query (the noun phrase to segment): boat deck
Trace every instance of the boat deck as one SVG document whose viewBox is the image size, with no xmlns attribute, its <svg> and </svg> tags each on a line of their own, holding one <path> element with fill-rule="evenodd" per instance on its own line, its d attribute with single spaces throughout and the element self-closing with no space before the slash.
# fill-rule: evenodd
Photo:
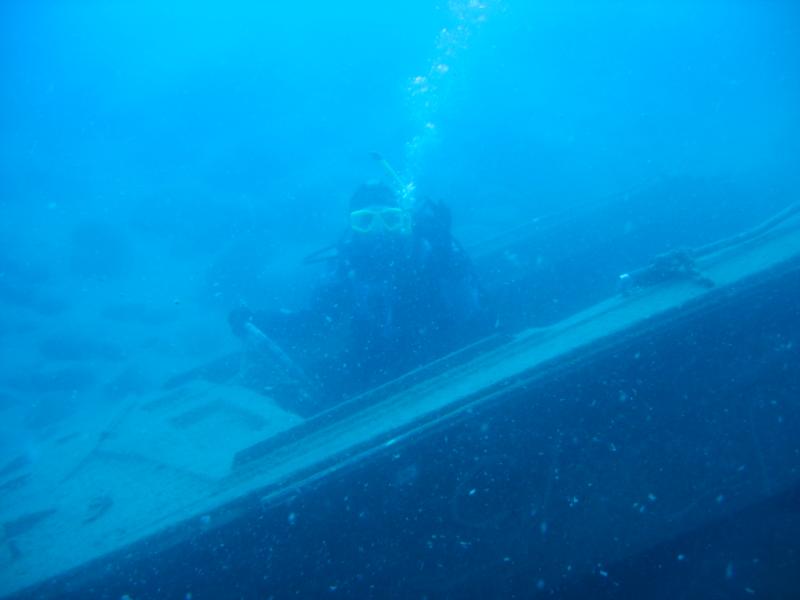
<svg viewBox="0 0 800 600">
<path fill-rule="evenodd" d="M 0 520 L 4 525 L 0 564 L 0 595 L 37 594 L 43 597 L 87 597 L 88 589 L 128 593 L 126 571 L 200 551 L 197 540 L 219 540 L 251 522 L 256 514 L 272 527 L 272 544 L 282 545 L 281 534 L 311 511 L 318 511 L 303 534 L 321 540 L 337 513 L 313 507 L 332 497 L 343 512 L 342 500 L 357 473 L 361 482 L 368 467 L 388 472 L 385 491 L 396 499 L 397 518 L 416 519 L 404 491 L 437 479 L 435 468 L 448 469 L 444 454 L 425 462 L 429 452 L 454 452 L 450 467 L 459 475 L 449 481 L 447 518 L 470 533 L 513 527 L 504 511 L 534 513 L 573 484 L 574 506 L 559 508 L 562 534 L 602 544 L 616 536 L 609 530 L 582 531 L 592 514 L 588 507 L 569 511 L 591 493 L 612 497 L 614 484 L 639 479 L 642 496 L 629 499 L 634 510 L 662 516 L 601 553 L 611 561 L 699 525 L 707 516 L 696 507 L 735 511 L 791 487 L 800 480 L 797 445 L 771 430 L 761 433 L 782 441 L 769 456 L 759 447 L 756 457 L 731 458 L 726 467 L 699 469 L 671 491 L 667 483 L 676 473 L 657 475 L 642 465 L 659 461 L 676 470 L 683 462 L 670 462 L 670 453 L 681 456 L 663 435 L 638 439 L 636 452 L 625 441 L 634 420 L 646 431 L 670 431 L 675 414 L 630 413 L 621 433 L 612 435 L 615 412 L 607 406 L 605 431 L 575 431 L 592 402 L 572 386 L 581 381 L 584 390 L 601 384 L 602 373 L 658 361 L 653 349 L 681 351 L 676 332 L 701 330 L 698 319 L 713 322 L 713 315 L 741 311 L 740 304 L 758 302 L 754 317 L 798 310 L 782 289 L 796 289 L 800 276 L 800 211 L 795 210 L 759 229 L 697 252 L 696 268 L 714 287 L 680 276 L 617 295 L 556 324 L 491 339 L 318 416 L 304 421 L 240 385 L 187 381 L 176 388 L 90 414 L 78 414 L 62 425 L 63 433 L 41 447 L 33 463 L 5 457 L 0 484 Z M 717 452 L 743 433 L 716 407 L 701 419 L 716 419 L 720 434 L 705 450 Z M 626 411 L 637 405 L 649 380 L 638 383 L 604 382 Z M 640 377 L 678 378 L 692 357 L 671 355 L 660 370 L 644 370 Z M 736 341 L 711 332 L 694 352 L 724 355 Z M 795 361 L 799 342 L 790 331 L 776 344 L 774 361 Z M 538 490 L 522 500 L 505 477 L 535 480 Z M 592 475 L 562 466 L 570 452 L 594 468 Z M 784 407 L 782 430 L 799 425 L 797 407 Z M 588 551 L 575 559 L 575 568 L 585 574 L 597 556 Z M 542 535 L 557 516 L 533 517 Z M 298 586 L 288 570 L 273 585 Z M 708 428 L 682 441 L 700 445 Z M 473 503 L 484 487 L 493 489 L 482 505 Z M 701 493 L 688 489 L 712 482 Z M 559 483 L 550 477 L 562 465 Z M 617 469 L 635 464 L 623 477 Z M 735 476 L 743 464 L 748 478 Z M 605 453 L 590 456 L 595 444 Z M 296 550 L 285 555 L 301 561 Z"/>
</svg>

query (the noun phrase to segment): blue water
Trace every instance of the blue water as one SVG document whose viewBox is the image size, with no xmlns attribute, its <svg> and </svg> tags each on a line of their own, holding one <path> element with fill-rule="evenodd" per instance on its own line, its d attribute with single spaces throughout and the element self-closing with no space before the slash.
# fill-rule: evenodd
<svg viewBox="0 0 800 600">
<path fill-rule="evenodd" d="M 551 2 L 515 0 L 472 0 L 381 2 L 221 3 L 133 1 L 31 2 L 8 0 L 0 6 L 0 451 L 35 462 L 38 445 L 79 410 L 156 393 L 164 382 L 241 348 L 227 325 L 228 312 L 243 305 L 275 310 L 304 308 L 325 267 L 303 264 L 303 257 L 336 242 L 347 227 L 349 197 L 362 181 L 380 179 L 410 196 L 443 199 L 452 209 L 454 234 L 475 259 L 488 287 L 503 287 L 505 273 L 479 262 L 482 245 L 538 217 L 546 228 L 541 247 L 521 261 L 541 271 L 522 292 L 504 295 L 503 325 L 510 329 L 551 324 L 616 292 L 616 275 L 646 265 L 657 253 L 706 243 L 751 227 L 797 198 L 800 187 L 800 9 L 794 2 L 624 0 Z M 637 563 L 624 564 L 631 589 L 641 590 Z M 397 183 L 372 155 L 379 152 L 400 176 Z M 759 591 L 743 581 L 735 593 Z M 671 587 L 692 597 L 676 579 Z"/>
</svg>

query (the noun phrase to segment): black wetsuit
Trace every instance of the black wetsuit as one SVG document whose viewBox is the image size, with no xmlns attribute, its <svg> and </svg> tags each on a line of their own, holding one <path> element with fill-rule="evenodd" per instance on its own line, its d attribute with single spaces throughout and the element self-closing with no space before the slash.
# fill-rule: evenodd
<svg viewBox="0 0 800 600">
<path fill-rule="evenodd" d="M 249 319 L 287 351 L 319 386 L 323 396 L 313 407 L 299 407 L 298 412 L 313 412 L 396 377 L 489 332 L 493 322 L 470 260 L 446 228 L 419 222 L 410 235 L 378 238 L 349 233 L 341 241 L 325 275 L 314 291 L 309 308 L 298 312 L 258 312 L 249 314 Z M 290 402 L 284 400 L 282 404 L 291 409 Z"/>
</svg>

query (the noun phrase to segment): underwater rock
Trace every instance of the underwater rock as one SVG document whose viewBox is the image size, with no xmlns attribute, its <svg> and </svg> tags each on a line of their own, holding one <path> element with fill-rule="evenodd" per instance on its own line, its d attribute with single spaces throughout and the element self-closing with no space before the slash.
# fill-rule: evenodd
<svg viewBox="0 0 800 600">
<path fill-rule="evenodd" d="M 47 293 L 40 293 L 35 299 L 35 300 L 30 306 L 30 308 L 41 315 L 48 316 L 52 316 L 60 314 L 64 312 L 72 306 L 67 300 Z"/>
<path fill-rule="evenodd" d="M 111 381 L 104 386 L 103 390 L 106 395 L 114 397 L 116 399 L 124 399 L 131 395 L 140 396 L 154 389 L 155 386 L 149 378 L 147 378 L 141 370 L 136 368 L 128 368 Z"/>
<path fill-rule="evenodd" d="M 26 415 L 24 423 L 26 427 L 32 431 L 41 432 L 54 424 L 64 420 L 75 411 L 71 408 L 69 409 L 58 407 L 54 410 L 50 410 L 41 403 L 39 403 Z"/>
<path fill-rule="evenodd" d="M 213 383 L 224 383 L 230 380 L 240 372 L 242 363 L 242 352 L 234 352 L 221 357 L 208 363 L 174 376 L 169 379 L 164 383 L 163 388 L 167 390 L 175 389 L 189 382 L 198 380 L 207 381 Z"/>
<path fill-rule="evenodd" d="M 48 316 L 61 313 L 69 307 L 69 303 L 64 300 L 38 289 L 25 287 L 13 284 L 0 278 L 0 302 L 12 306 L 30 309 L 42 315 Z"/>
<path fill-rule="evenodd" d="M 94 385 L 96 377 L 90 370 L 77 367 L 71 367 L 52 371 L 43 371 L 27 374 L 21 374 L 11 377 L 6 380 L 7 385 L 15 390 L 33 394 L 82 391 Z"/>
<path fill-rule="evenodd" d="M 76 438 L 81 434 L 74 432 L 60 437 L 55 440 L 56 445 L 63 445 L 68 443 Z"/>
<path fill-rule="evenodd" d="M 17 253 L 10 252 L 8 248 L 4 249 L 0 248 L 0 281 L 12 287 L 18 287 L 26 289 L 34 288 L 48 281 L 50 277 L 50 272 L 42 265 L 30 260 L 20 258 L 12 255 Z"/>
<path fill-rule="evenodd" d="M 126 323 L 133 323 L 156 326 L 165 324 L 175 319 L 175 312 L 173 308 L 155 308 L 142 303 L 132 303 L 127 303 L 117 304 L 106 307 L 102 312 L 102 316 L 110 320 Z"/>
<path fill-rule="evenodd" d="M 28 482 L 30 478 L 30 474 L 24 474 L 0 483 L 0 494 L 4 495 L 10 492 L 21 488 L 25 486 Z"/>
<path fill-rule="evenodd" d="M 106 280 L 119 278 L 130 270 L 132 251 L 123 233 L 116 227 L 108 223 L 87 222 L 77 226 L 73 231 L 70 252 L 70 267 L 73 274 L 88 279 Z"/>
<path fill-rule="evenodd" d="M 9 552 L 10 557 L 12 562 L 16 561 L 22 558 L 22 554 L 18 546 L 15 541 L 12 539 L 6 541 L 6 546 Z"/>
<path fill-rule="evenodd" d="M 56 509 L 45 509 L 28 513 L 17 518 L 3 523 L 3 539 L 7 540 L 25 533 L 37 526 L 43 520 L 55 514 Z"/>
<path fill-rule="evenodd" d="M 76 402 L 71 395 L 60 393 L 47 395 L 40 395 L 32 404 L 24 418 L 24 424 L 30 431 L 42 432 L 54 424 L 63 421 L 72 415 L 76 409 Z"/>
<path fill-rule="evenodd" d="M 269 285 L 264 276 L 265 265 L 271 264 L 280 253 L 274 241 L 265 241 L 256 234 L 248 234 L 237 237 L 235 242 L 229 247 L 209 265 L 204 276 L 204 284 L 200 292 L 200 299 L 212 305 L 230 306 L 241 302 L 241 298 L 264 298 L 275 292 L 275 289 L 270 290 Z"/>
<path fill-rule="evenodd" d="M 35 294 L 32 288 L 19 285 L 14 282 L 9 281 L 7 277 L 4 276 L 0 278 L 0 301 L 13 306 L 31 306 L 34 302 Z"/>
<path fill-rule="evenodd" d="M 99 359 L 113 361 L 121 360 L 124 356 L 123 350 L 112 344 L 92 339 L 79 335 L 63 334 L 49 337 L 39 344 L 39 350 L 42 356 L 50 360 L 71 361 L 78 361 Z"/>
<path fill-rule="evenodd" d="M 102 495 L 94 497 L 90 502 L 87 508 L 87 512 L 86 516 L 83 520 L 84 525 L 96 521 L 106 514 L 109 509 L 113 506 L 113 498 L 107 494 L 102 494 Z"/>
<path fill-rule="evenodd" d="M 13 395 L 0 391 L 0 411 L 8 409 L 16 405 L 17 403 Z"/>
<path fill-rule="evenodd" d="M 20 455 L 9 461 L 0 468 L 0 477 L 5 477 L 17 472 L 27 466 L 30 462 L 30 458 L 26 455 Z"/>
<path fill-rule="evenodd" d="M 46 315 L 56 314 L 66 309 L 67 303 L 54 295 L 46 289 L 45 285 L 51 277 L 48 270 L 31 262 L 11 258 L 0 251 L 0 302 L 13 306 L 31 309 L 38 313 Z"/>
</svg>

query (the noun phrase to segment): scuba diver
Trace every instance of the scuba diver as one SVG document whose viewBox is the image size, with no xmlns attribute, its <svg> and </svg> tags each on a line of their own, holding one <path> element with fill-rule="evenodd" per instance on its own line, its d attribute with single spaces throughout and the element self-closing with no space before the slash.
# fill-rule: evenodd
<svg viewBox="0 0 800 600">
<path fill-rule="evenodd" d="M 244 307 L 233 310 L 228 320 L 235 335 L 255 343 L 270 362 L 282 364 L 291 384 L 277 391 L 271 386 L 276 401 L 286 409 L 306 417 L 412 370 L 490 332 L 494 322 L 468 256 L 450 233 L 450 211 L 444 204 L 430 200 L 419 202 L 413 211 L 403 207 L 393 188 L 381 183 L 363 183 L 350 198 L 349 227 L 336 246 L 336 254 L 327 259 L 327 271 L 313 291 L 309 308 L 299 311 L 253 311 Z"/>
</svg>

